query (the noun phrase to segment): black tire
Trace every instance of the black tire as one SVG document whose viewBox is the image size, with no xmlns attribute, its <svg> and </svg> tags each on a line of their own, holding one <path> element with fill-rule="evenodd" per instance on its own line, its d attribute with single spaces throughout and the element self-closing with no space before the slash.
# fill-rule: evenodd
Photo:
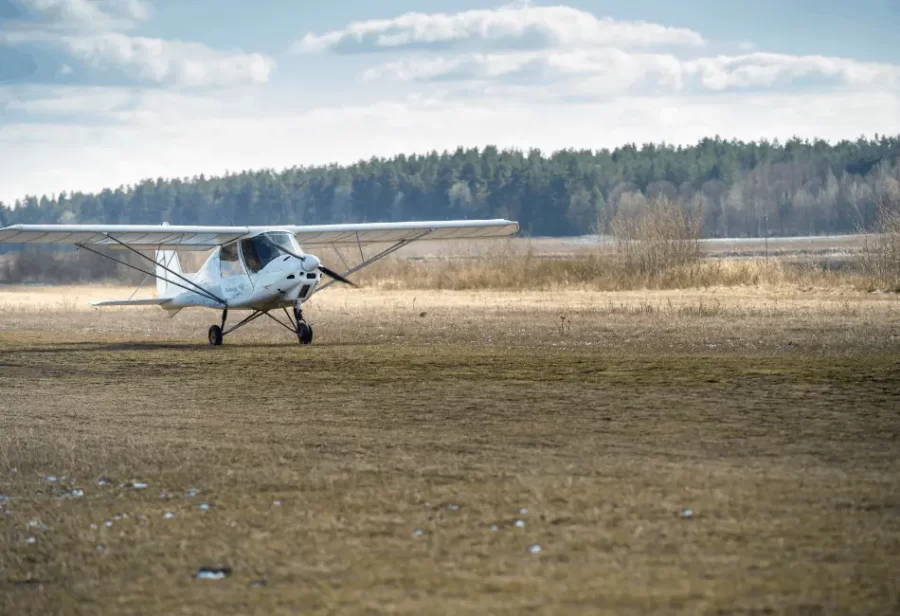
<svg viewBox="0 0 900 616">
<path fill-rule="evenodd" d="M 312 343 L 313 339 L 313 330 L 311 326 L 303 320 L 298 323 L 297 333 L 299 341 L 301 345 L 308 345 Z"/>
<path fill-rule="evenodd" d="M 211 346 L 221 346 L 223 342 L 223 333 L 221 327 L 217 325 L 211 325 L 208 331 L 208 339 Z"/>
</svg>

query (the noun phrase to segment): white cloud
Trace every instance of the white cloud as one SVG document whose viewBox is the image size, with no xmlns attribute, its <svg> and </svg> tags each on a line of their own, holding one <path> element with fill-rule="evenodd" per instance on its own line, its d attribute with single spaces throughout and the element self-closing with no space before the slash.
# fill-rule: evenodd
<svg viewBox="0 0 900 616">
<path fill-rule="evenodd" d="M 135 23 L 148 19 L 152 12 L 150 4 L 145 0 L 18 0 L 25 8 L 44 17 L 46 24 L 60 28 L 101 31 L 133 27 Z"/>
<path fill-rule="evenodd" d="M 9 112 L 16 112 L 32 116 L 51 115 L 79 122 L 84 120 L 89 116 L 96 116 L 108 121 L 114 112 L 137 103 L 136 93 L 130 89 L 117 87 L 41 86 L 22 87 L 0 88 L 0 105 Z"/>
<path fill-rule="evenodd" d="M 765 53 L 752 53 L 739 56 L 721 56 L 713 58 L 703 58 L 684 63 L 685 74 L 697 75 L 704 87 L 714 90 L 721 90 L 736 87 L 769 87 L 805 78 L 830 79 L 846 86 L 874 86 L 886 89 L 894 89 L 900 86 L 900 65 L 861 62 L 850 59 L 812 55 L 800 56 Z"/>
<path fill-rule="evenodd" d="M 152 8 L 149 2 L 145 0 L 105 0 L 105 3 L 112 9 L 126 16 L 139 21 L 147 20 L 152 15 Z"/>
<path fill-rule="evenodd" d="M 33 10 L 42 14 L 46 19 L 39 25 L 18 23 L 0 34 L 0 44 L 15 46 L 39 45 L 59 49 L 68 54 L 61 74 L 72 74 L 71 60 L 84 62 L 96 71 L 113 73 L 130 81 L 191 87 L 226 86 L 243 83 L 255 84 L 268 82 L 276 64 L 272 58 L 263 54 L 215 50 L 201 43 L 135 36 L 122 33 L 120 28 L 148 18 L 151 14 L 151 6 L 144 0 L 22 0 Z"/>
<path fill-rule="evenodd" d="M 752 42 L 739 43 L 740 55 L 697 56 L 705 41 L 698 32 L 642 22 L 625 22 L 598 18 L 584 11 L 564 6 L 536 6 L 526 2 L 490 10 L 476 10 L 447 14 L 408 13 L 395 18 L 351 23 L 345 28 L 322 35 L 309 34 L 294 46 L 299 51 L 359 52 L 392 50 L 401 58 L 365 69 L 363 80 L 378 83 L 385 79 L 408 83 L 413 87 L 442 88 L 463 97 L 507 92 L 535 100 L 601 100 L 610 96 L 660 94 L 708 94 L 712 92 L 760 90 L 792 91 L 824 86 L 834 90 L 865 89 L 879 91 L 900 89 L 900 65 L 814 55 L 776 54 L 752 51 Z M 646 48 L 666 44 L 665 51 Z"/>
<path fill-rule="evenodd" d="M 111 16 L 103 11 L 97 3 L 89 0 L 19 0 L 22 5 L 34 12 L 39 13 L 54 23 L 92 28 L 96 23 L 107 23 Z"/>
<path fill-rule="evenodd" d="M 373 51 L 478 46 L 494 48 L 535 49 L 558 47 L 595 47 L 599 46 L 640 47 L 673 45 L 686 46 L 701 46 L 704 42 L 703 37 L 695 31 L 644 22 L 616 20 L 596 17 L 590 13 L 566 6 L 535 6 L 528 3 L 520 3 L 489 10 L 472 10 L 452 14 L 440 13 L 409 13 L 390 19 L 355 22 L 342 29 L 320 35 L 308 34 L 292 48 L 298 52 L 322 52 L 363 53 Z"/>
<path fill-rule="evenodd" d="M 639 84 L 651 81 L 675 89 L 680 89 L 683 69 L 679 60 L 672 55 L 631 53 L 616 49 L 546 51 L 497 54 L 469 54 L 446 57 L 418 59 L 388 63 L 366 72 L 365 77 L 370 80 L 387 77 L 402 81 L 474 81 L 498 85 L 513 82 L 532 86 L 540 92 L 549 86 L 559 87 L 561 81 L 572 78 L 582 79 L 594 77 L 604 81 L 603 93 L 623 92 Z"/>
<path fill-rule="evenodd" d="M 239 83 L 264 83 L 268 81 L 274 68 L 274 60 L 262 54 L 230 53 L 217 51 L 198 43 L 129 36 L 117 33 L 108 33 L 94 36 L 67 37 L 61 40 L 74 57 L 89 62 L 94 68 L 122 70 L 139 80 L 160 83 L 168 83 L 191 87 L 231 85 Z"/>
<path fill-rule="evenodd" d="M 24 28 L 11 28 L 5 31 L 0 31 L 0 45 L 16 46 L 32 44 L 48 44 L 60 39 L 60 35 L 52 31 L 44 29 Z"/>
<path fill-rule="evenodd" d="M 818 56 L 799 56 L 760 53 L 683 60 L 672 54 L 637 53 L 610 48 L 584 50 L 558 50 L 494 54 L 464 54 L 445 57 L 423 58 L 387 63 L 367 71 L 363 76 L 369 80 L 390 78 L 401 81 L 446 81 L 532 84 L 535 90 L 542 91 L 549 86 L 560 87 L 560 81 L 571 80 L 571 86 L 583 94 L 609 95 L 637 90 L 674 92 L 689 91 L 718 91 L 736 89 L 790 87 L 800 80 L 820 80 L 836 86 L 871 87 L 882 89 L 897 89 L 900 85 L 900 66 Z M 559 89 L 558 94 L 565 94 L 567 90 Z"/>
</svg>

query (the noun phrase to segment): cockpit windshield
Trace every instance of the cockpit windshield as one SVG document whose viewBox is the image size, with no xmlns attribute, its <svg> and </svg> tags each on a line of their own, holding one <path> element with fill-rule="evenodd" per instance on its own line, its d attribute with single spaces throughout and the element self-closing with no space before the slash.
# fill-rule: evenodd
<svg viewBox="0 0 900 616">
<path fill-rule="evenodd" d="M 286 232 L 269 232 L 247 239 L 240 242 L 244 262 L 250 272 L 255 273 L 261 271 L 264 267 L 277 258 L 288 255 L 282 248 L 297 254 L 300 250 L 293 235 Z"/>
</svg>

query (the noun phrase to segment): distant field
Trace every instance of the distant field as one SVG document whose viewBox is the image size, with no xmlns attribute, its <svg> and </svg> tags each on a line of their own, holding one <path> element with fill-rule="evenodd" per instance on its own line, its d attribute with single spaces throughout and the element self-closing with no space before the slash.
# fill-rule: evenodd
<svg viewBox="0 0 900 616">
<path fill-rule="evenodd" d="M 216 313 L 186 310 L 171 320 L 159 309 L 92 309 L 88 299 L 128 297 L 129 287 L 0 288 L 0 496 L 0 613 L 336 613 L 795 614 L 894 613 L 900 605 L 900 310 L 896 296 L 838 289 L 719 288 L 681 291 L 555 292 L 333 290 L 316 297 L 307 308 L 317 343 L 301 348 L 277 325 L 258 321 L 213 350 L 204 335 Z M 196 580 L 200 567 L 228 567 L 231 575 L 221 580 Z"/>
<path fill-rule="evenodd" d="M 453 257 L 460 258 L 489 256 L 508 253 L 519 254 L 531 253 L 536 256 L 559 256 L 609 250 L 613 241 L 609 236 L 583 236 L 568 238 L 513 238 L 496 241 L 437 241 L 413 243 L 397 252 L 397 257 L 418 258 Z M 841 236 L 823 236 L 772 238 L 768 240 L 769 255 L 814 255 L 834 253 L 852 254 L 866 249 L 867 235 L 845 235 Z M 765 255 L 768 243 L 762 238 L 704 239 L 701 244 L 706 255 L 712 257 Z M 348 256 L 355 254 L 352 250 L 346 248 Z"/>
</svg>

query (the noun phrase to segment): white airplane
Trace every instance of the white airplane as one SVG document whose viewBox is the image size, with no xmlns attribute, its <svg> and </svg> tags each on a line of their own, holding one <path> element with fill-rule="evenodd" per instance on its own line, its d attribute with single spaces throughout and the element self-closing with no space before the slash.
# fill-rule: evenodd
<svg viewBox="0 0 900 616">
<path fill-rule="evenodd" d="M 70 244 L 144 273 L 145 279 L 135 292 L 151 277 L 156 279 L 157 297 L 152 299 L 132 299 L 95 302 L 93 306 L 160 306 L 173 316 L 186 307 L 203 307 L 222 310 L 221 324 L 209 326 L 208 337 L 210 345 L 221 346 L 224 337 L 261 316 L 267 316 L 293 332 L 301 344 L 311 344 L 314 332 L 303 316 L 302 306 L 314 294 L 337 282 L 354 285 L 347 277 L 415 241 L 508 237 L 518 231 L 518 223 L 506 220 L 454 221 L 347 224 L 311 226 L 239 227 L 144 225 L 14 225 L 0 229 L 0 243 L 29 244 Z M 348 270 L 341 274 L 325 267 L 319 258 L 302 250 L 303 246 L 332 246 Z M 197 273 L 183 272 L 176 250 L 215 250 Z M 153 265 L 153 269 L 139 267 L 100 251 L 98 247 L 118 249 L 138 255 Z M 361 262 L 350 268 L 338 248 L 358 246 Z M 229 310 L 251 311 L 251 315 L 226 330 L 226 324 Z M 372 244 L 391 244 L 367 258 L 362 247 Z M 290 325 L 269 313 L 283 309 Z M 320 286 L 323 273 L 333 279 Z M 155 258 L 151 258 L 141 250 L 155 250 Z M 293 307 L 293 319 L 288 309 Z"/>
</svg>

